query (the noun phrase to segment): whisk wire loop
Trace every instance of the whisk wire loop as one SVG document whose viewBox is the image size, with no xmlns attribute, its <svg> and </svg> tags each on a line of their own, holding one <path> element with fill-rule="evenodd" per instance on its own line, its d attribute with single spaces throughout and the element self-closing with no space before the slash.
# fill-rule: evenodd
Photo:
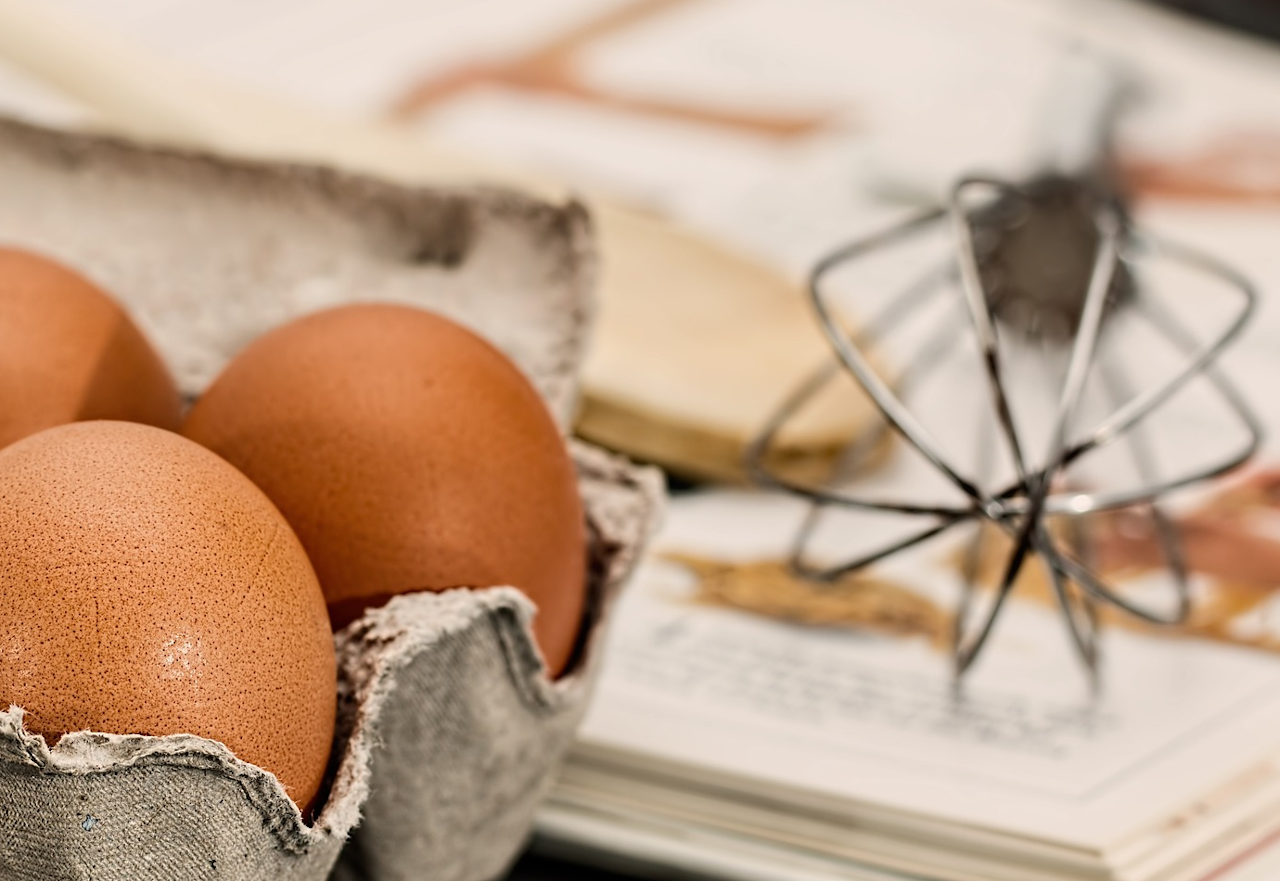
<svg viewBox="0 0 1280 881">
<path fill-rule="evenodd" d="M 1096 682 L 1099 602 L 1153 623 L 1183 622 L 1191 609 L 1187 565 L 1174 525 L 1159 502 L 1170 492 L 1224 474 L 1250 459 L 1261 443 L 1262 427 L 1242 396 L 1215 363 L 1245 327 L 1256 308 L 1257 293 L 1247 279 L 1217 259 L 1189 247 L 1152 236 L 1133 226 L 1117 201 L 1099 194 L 1077 179 L 1050 178 L 1016 186 L 989 178 L 969 177 L 956 183 L 945 206 L 926 210 L 884 230 L 837 248 L 813 268 L 808 288 L 811 306 L 836 358 L 815 372 L 782 404 L 748 448 L 747 469 L 758 483 L 803 497 L 812 505 L 792 543 L 790 563 L 801 576 L 829 582 L 915 547 L 966 522 L 978 532 L 962 563 L 963 588 L 954 623 L 954 674 L 960 679 L 980 655 L 1028 557 L 1037 556 L 1065 619 L 1073 646 Z M 936 299 L 947 286 L 960 287 L 1000 433 L 1016 474 L 1014 482 L 989 492 L 987 473 L 965 474 L 903 400 L 907 391 L 936 371 L 956 349 L 955 314 L 945 314 L 916 359 L 892 386 L 879 375 L 869 353 L 909 315 Z M 1021 301 L 987 283 L 974 229 L 1008 249 L 998 219 L 1011 205 L 1023 211 L 1062 211 L 1063 204 L 1082 214 L 1068 230 L 1089 243 L 1091 260 L 1083 295 L 1038 291 Z M 1033 316 L 1029 333 L 1034 333 L 1036 308 L 1058 309 L 1068 317 L 1070 349 L 1043 462 L 1031 463 L 1010 402 L 1001 354 L 1000 327 L 1012 305 Z M 802 482 L 779 472 L 768 457 L 780 431 L 843 370 L 857 381 L 885 422 L 851 443 L 826 483 Z M 826 287 L 830 275 L 842 266 L 946 223 L 958 245 L 954 259 L 929 270 L 869 321 L 862 333 L 850 334 L 839 319 Z M 1243 442 L 1216 461 L 1164 478 L 1155 471 L 1143 423 L 1199 376 L 1205 378 L 1243 429 Z M 1083 517 L 1137 506 L 1149 516 L 1177 598 L 1172 610 L 1149 609 L 1106 582 L 1094 569 Z M 1162 259 L 1217 281 L 1240 301 L 1222 328 L 1202 341 L 1135 284 L 1137 263 Z M 844 487 L 869 458 L 886 430 L 900 437 L 965 498 L 949 504 L 854 494 Z M 1121 307 L 1131 310 L 1183 357 L 1179 367 L 1164 380 L 1134 395 L 1116 367 L 1098 355 L 1098 344 L 1110 313 Z M 867 510 L 928 519 L 909 533 L 833 566 L 812 563 L 808 547 L 823 514 L 834 507 Z M 1139 483 L 1120 489 L 1080 491 L 1065 481 L 1068 468 L 1124 437 Z M 1012 546 L 986 610 L 973 622 L 984 523 L 1007 537 Z M 1080 399 L 1096 365 L 1111 412 L 1080 439 L 1071 440 Z M 1075 548 L 1069 550 L 1050 524 L 1059 520 Z M 983 188 L 993 195 L 975 207 L 970 197 Z"/>
</svg>

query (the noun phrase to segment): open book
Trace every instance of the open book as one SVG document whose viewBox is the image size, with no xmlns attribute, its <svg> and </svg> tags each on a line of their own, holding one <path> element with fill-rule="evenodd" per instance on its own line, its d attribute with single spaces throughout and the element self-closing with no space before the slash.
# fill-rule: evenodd
<svg viewBox="0 0 1280 881">
<path fill-rule="evenodd" d="M 925 636 L 898 637 L 787 623 L 729 606 L 704 586 L 718 575 L 659 558 L 649 561 L 618 612 L 606 671 L 578 744 L 540 824 L 547 838 L 745 878 L 809 877 L 983 879 L 1109 879 L 1201 881 L 1225 862 L 1280 832 L 1280 656 L 1212 641 L 1111 630 L 1106 634 L 1105 685 L 1098 699 L 1090 698 L 1053 610 L 1022 600 L 1009 610 L 981 667 L 958 695 L 950 687 L 946 654 Z M 663 545 L 685 553 L 701 536 L 706 552 L 727 560 L 777 541 L 794 504 L 725 491 L 675 501 Z"/>
</svg>

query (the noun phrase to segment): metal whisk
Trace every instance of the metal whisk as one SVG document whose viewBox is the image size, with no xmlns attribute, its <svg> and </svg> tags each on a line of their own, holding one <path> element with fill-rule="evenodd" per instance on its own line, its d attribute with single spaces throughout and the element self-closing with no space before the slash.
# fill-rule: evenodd
<svg viewBox="0 0 1280 881">
<path fill-rule="evenodd" d="M 986 524 L 1008 537 L 1011 549 L 985 611 L 978 615 L 978 562 L 984 529 L 977 529 L 961 568 L 964 586 L 954 623 L 954 670 L 958 679 L 973 665 L 1028 558 L 1037 557 L 1064 616 L 1072 642 L 1095 682 L 1098 668 L 1098 603 L 1108 603 L 1151 623 L 1176 624 L 1186 619 L 1191 603 L 1186 559 L 1163 501 L 1169 492 L 1221 475 L 1247 461 L 1261 442 L 1261 428 L 1246 403 L 1214 363 L 1247 323 L 1257 299 L 1251 284 L 1230 267 L 1192 248 L 1157 238 L 1131 221 L 1107 160 L 1112 124 L 1123 90 L 1110 70 L 1104 88 L 1094 90 L 1089 124 L 1075 132 L 1075 156 L 1053 163 L 1055 170 L 1021 183 L 969 176 L 953 184 L 947 202 L 884 231 L 842 246 L 817 264 L 808 288 L 814 310 L 836 357 L 785 402 L 748 450 L 748 467 L 757 482 L 805 497 L 811 508 L 792 546 L 791 565 L 800 575 L 829 582 L 966 524 Z M 872 350 L 903 321 L 946 293 L 958 291 L 985 379 L 996 426 L 1016 477 L 1001 487 L 984 488 L 996 442 L 990 435 L 977 445 L 986 463 L 967 475 L 904 402 L 907 392 L 944 363 L 963 336 L 963 325 L 950 318 L 919 349 L 891 384 L 878 373 Z M 851 442 L 824 483 L 789 478 L 768 456 L 780 432 L 843 370 L 855 377 L 885 421 Z M 847 333 L 832 304 L 828 283 L 834 271 L 866 259 L 884 248 L 949 224 L 955 253 L 889 301 L 857 334 Z M 1157 471 L 1143 421 L 1201 376 L 1244 429 L 1240 444 L 1213 461 L 1164 477 Z M 1120 509 L 1147 516 L 1175 591 L 1172 609 L 1155 608 L 1123 593 L 1099 574 L 1091 558 L 1085 517 Z M 856 494 L 847 487 L 890 428 L 964 497 L 959 503 L 938 503 Z M 1158 260 L 1217 282 L 1240 303 L 1218 333 L 1203 341 L 1139 281 L 1144 265 Z M 920 518 L 920 525 L 902 537 L 832 566 L 812 563 L 810 546 L 820 519 L 831 508 L 862 509 Z M 1007 384 L 1013 349 L 1022 357 L 1066 363 L 1042 458 L 1032 457 Z M 1127 374 L 1112 360 L 1097 357 L 1102 336 L 1126 330 L 1116 326 L 1119 313 L 1141 322 L 1181 354 L 1181 364 L 1164 380 L 1134 394 Z M 1128 445 L 1138 485 L 1089 491 L 1073 484 L 1067 470 L 1119 440 Z M 1081 435 L 1074 424 L 1091 377 L 1104 389 L 1110 414 Z"/>
</svg>

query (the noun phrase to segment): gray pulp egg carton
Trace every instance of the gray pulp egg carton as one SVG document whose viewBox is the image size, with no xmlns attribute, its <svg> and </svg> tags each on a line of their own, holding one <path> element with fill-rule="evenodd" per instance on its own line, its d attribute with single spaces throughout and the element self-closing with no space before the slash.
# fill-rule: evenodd
<svg viewBox="0 0 1280 881">
<path fill-rule="evenodd" d="M 24 731 L 19 707 L 0 712 L 0 877 L 7 881 L 225 879 L 482 881 L 500 875 L 518 851 L 584 710 L 609 609 L 652 529 L 663 496 L 658 475 L 583 444 L 572 445 L 589 522 L 591 601 L 578 658 L 568 676 L 549 681 L 528 627 L 533 608 L 515 588 L 408 594 L 370 612 L 335 637 L 339 665 L 338 728 L 323 807 L 309 826 L 272 775 L 237 759 L 218 742 L 187 735 L 156 737 L 80 732 L 51 745 Z M 297 315 L 343 302 L 378 300 L 424 305 L 473 327 L 506 351 L 532 379 L 567 429 L 592 311 L 594 256 L 587 213 L 577 204 L 555 205 L 494 190 L 402 187 L 322 168 L 242 162 L 0 122 L 0 243 L 35 248 L 74 266 L 121 300 L 165 356 L 185 393 L 197 396 L 233 354 L 254 336 Z"/>
</svg>

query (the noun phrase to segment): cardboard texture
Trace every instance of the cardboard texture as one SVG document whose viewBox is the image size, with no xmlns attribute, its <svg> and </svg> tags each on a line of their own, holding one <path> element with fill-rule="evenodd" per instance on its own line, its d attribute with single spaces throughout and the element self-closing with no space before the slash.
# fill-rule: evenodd
<svg viewBox="0 0 1280 881">
<path fill-rule="evenodd" d="M 611 600 L 629 572 L 661 506 L 661 477 L 582 444 L 572 445 L 591 531 L 591 609 L 573 672 L 549 682 L 528 628 L 532 605 L 514 588 L 403 595 L 335 636 L 339 662 L 339 716 L 327 798 L 309 827 L 271 774 L 238 760 L 217 742 L 184 735 L 149 737 L 77 732 L 52 747 L 23 730 L 21 709 L 0 712 L 0 877 L 10 880 L 94 879 L 99 881 L 300 879 L 478 881 L 500 875 L 518 851 L 580 718 L 598 660 L 600 631 Z M 555 206 L 500 191 L 404 188 L 326 169 L 233 161 L 0 122 L 0 242 L 39 249 L 79 269 L 121 300 L 161 349 L 186 394 L 195 396 L 254 335 L 300 314 L 342 302 L 377 300 L 424 305 L 471 326 L 503 348 L 544 393 L 562 427 L 569 424 L 588 327 L 594 266 L 587 215 L 577 203 Z"/>
</svg>

